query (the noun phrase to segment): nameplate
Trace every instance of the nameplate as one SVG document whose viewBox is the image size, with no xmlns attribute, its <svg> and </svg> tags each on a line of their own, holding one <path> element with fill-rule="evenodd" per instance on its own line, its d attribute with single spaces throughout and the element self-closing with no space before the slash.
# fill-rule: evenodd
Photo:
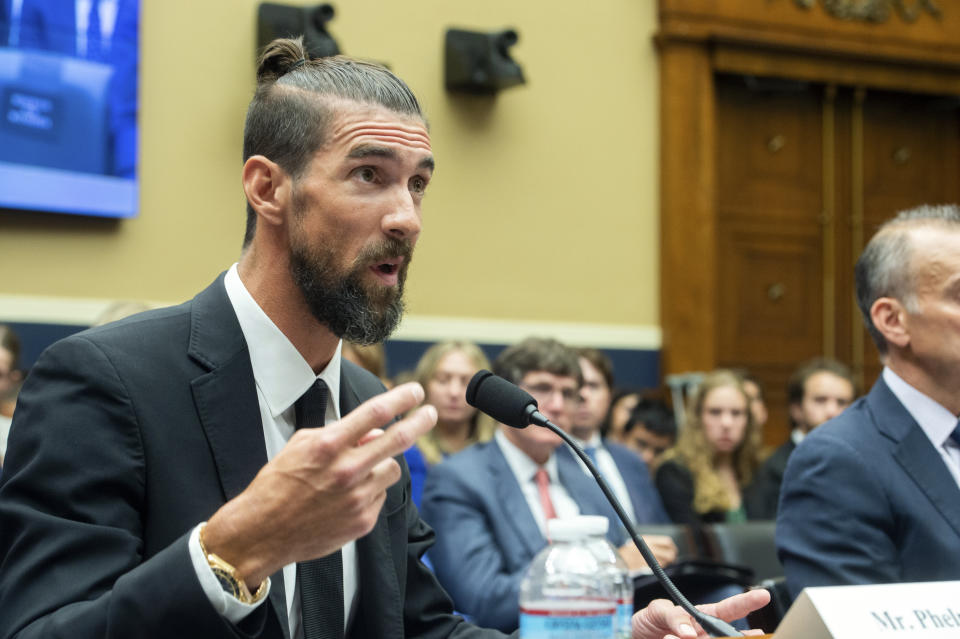
<svg viewBox="0 0 960 639">
<path fill-rule="evenodd" d="M 860 639 L 864 637 L 888 637 L 892 639 L 931 639 L 960 637 L 960 581 L 805 588 L 790 608 L 775 633 L 776 639 Z"/>
</svg>

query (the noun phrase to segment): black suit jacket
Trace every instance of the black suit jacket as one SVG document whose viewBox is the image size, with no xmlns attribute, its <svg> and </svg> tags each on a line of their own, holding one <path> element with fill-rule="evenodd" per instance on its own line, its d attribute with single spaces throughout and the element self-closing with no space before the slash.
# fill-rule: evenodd
<svg viewBox="0 0 960 639">
<path fill-rule="evenodd" d="M 288 634 L 282 580 L 275 574 L 270 600 L 235 628 L 212 608 L 196 577 L 187 548 L 188 531 L 244 489 L 267 460 L 256 392 L 246 344 L 220 277 L 190 302 L 80 333 L 50 347 L 39 359 L 24 386 L 13 424 L 0 492 L 0 636 L 57 638 L 184 637 L 208 638 L 253 636 L 281 639 Z M 404 478 L 390 489 L 374 531 L 358 541 L 359 607 L 351 634 L 357 637 L 437 637 L 500 636 L 468 626 L 452 614 L 449 599 L 418 559 L 434 539 L 409 498 L 409 475 L 401 457 Z M 340 408 L 344 414 L 383 389 L 375 378 L 346 361 L 342 365 Z"/>
<path fill-rule="evenodd" d="M 751 484 L 744 493 L 745 506 L 750 519 L 769 520 L 776 519 L 782 482 L 787 463 L 796 446 L 792 438 L 775 450 L 760 468 Z"/>
</svg>

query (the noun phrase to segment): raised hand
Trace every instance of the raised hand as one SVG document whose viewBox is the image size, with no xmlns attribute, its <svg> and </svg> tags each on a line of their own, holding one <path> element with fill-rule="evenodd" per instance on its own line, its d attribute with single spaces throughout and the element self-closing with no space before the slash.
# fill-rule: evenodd
<svg viewBox="0 0 960 639">
<path fill-rule="evenodd" d="M 372 398 L 338 421 L 319 428 L 297 430 L 279 453 L 261 469 L 249 486 L 238 496 L 221 507 L 210 519 L 204 531 L 206 548 L 234 565 L 249 586 L 254 587 L 284 565 L 327 555 L 372 530 L 386 497 L 386 489 L 401 478 L 401 469 L 393 457 L 400 454 L 436 424 L 437 414 L 433 406 L 421 407 L 383 431 L 378 431 L 398 415 L 405 414 L 423 401 L 424 391 L 418 383 L 408 383 Z"/>
</svg>

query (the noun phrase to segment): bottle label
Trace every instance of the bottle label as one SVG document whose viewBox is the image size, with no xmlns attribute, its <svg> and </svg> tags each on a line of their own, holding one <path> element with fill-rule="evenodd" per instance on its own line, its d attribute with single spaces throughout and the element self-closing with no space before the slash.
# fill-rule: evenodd
<svg viewBox="0 0 960 639">
<path fill-rule="evenodd" d="M 615 636 L 619 639 L 627 639 L 631 638 L 633 609 L 633 602 L 631 596 L 630 600 L 621 599 L 618 604 L 617 609 L 617 630 Z"/>
<path fill-rule="evenodd" d="M 617 617 L 617 609 L 613 607 L 598 607 L 594 601 L 590 606 L 553 605 L 524 607 L 520 608 L 520 639 L 611 639 L 614 635 L 614 630 Z"/>
</svg>

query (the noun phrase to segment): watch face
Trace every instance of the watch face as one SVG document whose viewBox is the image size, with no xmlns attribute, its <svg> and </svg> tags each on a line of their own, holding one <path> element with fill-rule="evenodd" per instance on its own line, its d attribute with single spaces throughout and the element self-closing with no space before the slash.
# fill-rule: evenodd
<svg viewBox="0 0 960 639">
<path fill-rule="evenodd" d="M 237 583 L 228 572 L 216 567 L 212 567 L 213 573 L 217 578 L 223 590 L 235 598 L 239 598 L 240 592 Z"/>
</svg>

